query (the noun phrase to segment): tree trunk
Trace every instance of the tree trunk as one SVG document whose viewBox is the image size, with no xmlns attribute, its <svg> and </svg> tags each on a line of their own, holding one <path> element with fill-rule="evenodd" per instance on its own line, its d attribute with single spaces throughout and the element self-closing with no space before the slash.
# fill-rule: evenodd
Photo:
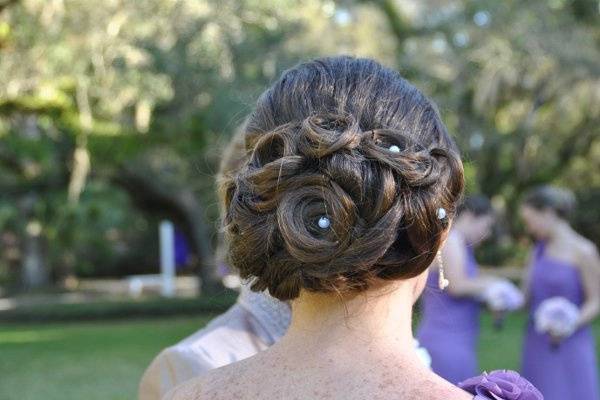
<svg viewBox="0 0 600 400">
<path fill-rule="evenodd" d="M 160 179 L 137 172 L 130 168 L 124 167 L 117 174 L 114 179 L 116 183 L 128 191 L 136 205 L 147 212 L 162 216 L 173 221 L 178 225 L 183 227 L 185 232 L 190 240 L 190 244 L 199 261 L 199 274 L 201 293 L 208 296 L 217 293 L 224 288 L 217 278 L 216 267 L 209 234 L 204 218 L 204 210 L 197 200 L 195 195 L 191 190 L 184 188 L 173 189 L 161 184 Z"/>
</svg>

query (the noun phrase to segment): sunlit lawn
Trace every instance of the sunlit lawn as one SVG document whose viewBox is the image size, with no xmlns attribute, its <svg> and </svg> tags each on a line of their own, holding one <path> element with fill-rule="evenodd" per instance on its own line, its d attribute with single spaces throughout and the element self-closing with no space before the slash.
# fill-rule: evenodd
<svg viewBox="0 0 600 400">
<path fill-rule="evenodd" d="M 0 400 L 98 400 L 135 399 L 139 380 L 143 371 L 157 352 L 162 348 L 177 341 L 207 323 L 207 317 L 163 319 L 33 325 L 29 324 L 13 324 L 0 328 Z"/>
<path fill-rule="evenodd" d="M 209 317 L 137 320 L 111 322 L 91 322 L 35 325 L 31 324 L 11 324 L 0 327 L 0 400 L 91 400 L 132 399 L 136 397 L 137 384 L 144 369 L 153 357 L 160 349 L 181 339 L 205 324 Z M 491 322 L 485 317 L 482 322 L 483 332 L 480 351 L 482 368 L 489 370 L 499 368 L 518 368 L 521 337 L 524 318 L 521 314 L 510 318 L 502 331 L 496 332 L 491 329 Z M 598 324 L 595 333 L 600 333 Z"/>
</svg>

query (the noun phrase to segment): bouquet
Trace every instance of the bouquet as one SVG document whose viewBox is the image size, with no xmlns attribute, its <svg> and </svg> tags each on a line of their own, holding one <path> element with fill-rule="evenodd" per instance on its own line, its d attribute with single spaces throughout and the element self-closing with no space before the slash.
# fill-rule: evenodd
<svg viewBox="0 0 600 400">
<path fill-rule="evenodd" d="M 413 343 L 415 348 L 416 353 L 418 357 L 423 363 L 423 364 L 429 368 L 431 368 L 432 359 L 429 353 L 426 348 L 422 347 L 417 339 L 413 339 Z"/>
<path fill-rule="evenodd" d="M 554 347 L 557 347 L 562 339 L 570 336 L 576 331 L 580 315 L 579 307 L 563 297 L 554 297 L 543 301 L 538 307 L 534 315 L 535 330 L 539 333 L 545 333 L 550 335 Z"/>
<path fill-rule="evenodd" d="M 503 323 L 506 313 L 509 312 L 514 311 L 522 307 L 524 303 L 524 296 L 518 288 L 508 280 L 500 280 L 490 285 L 483 293 L 483 300 L 494 316 L 494 326 L 498 329 L 502 328 Z"/>
</svg>

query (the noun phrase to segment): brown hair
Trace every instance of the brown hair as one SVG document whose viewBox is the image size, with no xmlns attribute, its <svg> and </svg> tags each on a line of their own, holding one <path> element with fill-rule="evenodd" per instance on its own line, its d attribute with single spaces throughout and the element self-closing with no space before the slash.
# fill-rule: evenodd
<svg viewBox="0 0 600 400">
<path fill-rule="evenodd" d="M 221 195 L 225 212 L 224 226 L 229 245 L 230 263 L 239 270 L 242 278 L 253 279 L 253 290 L 267 290 L 276 298 L 287 300 L 297 297 L 301 289 L 319 292 L 363 290 L 376 280 L 391 280 L 411 278 L 423 272 L 433 260 L 463 189 L 463 170 L 459 155 L 432 102 L 395 72 L 372 60 L 347 57 L 332 57 L 303 63 L 287 71 L 260 98 L 246 125 L 246 148 L 253 153 L 238 173 L 223 180 Z M 328 218 L 332 225 L 324 230 L 317 223 L 322 216 Z M 439 220 L 436 210 L 441 207 L 446 209 L 448 217 Z"/>
<path fill-rule="evenodd" d="M 556 215 L 564 219 L 568 219 L 574 208 L 576 202 L 574 194 L 569 190 L 548 185 L 542 185 L 534 188 L 527 192 L 524 198 L 524 204 L 525 204 L 537 210 L 542 210 L 549 209 L 553 210 Z"/>
</svg>

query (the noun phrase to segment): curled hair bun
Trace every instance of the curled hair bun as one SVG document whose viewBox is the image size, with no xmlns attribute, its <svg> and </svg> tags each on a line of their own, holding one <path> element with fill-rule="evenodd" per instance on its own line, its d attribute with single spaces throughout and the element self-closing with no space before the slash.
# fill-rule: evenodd
<svg viewBox="0 0 600 400">
<path fill-rule="evenodd" d="M 223 181 L 222 189 L 225 214 L 224 225 L 230 248 L 229 253 L 232 265 L 238 268 L 242 277 L 252 279 L 254 290 L 268 290 L 275 297 L 285 301 L 297 297 L 301 289 L 320 292 L 363 290 L 376 280 L 406 279 L 420 274 L 430 265 L 440 245 L 442 234 L 448 227 L 449 218 L 439 220 L 436 209 L 443 206 L 452 217 L 463 186 L 462 163 L 432 104 L 414 88 L 396 74 L 373 61 L 339 57 L 301 65 L 288 72 L 262 96 L 247 126 L 246 143 L 251 155 L 246 165 L 235 175 Z M 370 80 L 360 81 L 360 72 L 371 68 Z M 338 92 L 331 94 L 329 80 Z M 333 104 L 343 110 L 331 112 Z M 368 99 L 377 94 L 381 101 Z M 319 224 L 326 217 L 327 225 Z"/>
</svg>

